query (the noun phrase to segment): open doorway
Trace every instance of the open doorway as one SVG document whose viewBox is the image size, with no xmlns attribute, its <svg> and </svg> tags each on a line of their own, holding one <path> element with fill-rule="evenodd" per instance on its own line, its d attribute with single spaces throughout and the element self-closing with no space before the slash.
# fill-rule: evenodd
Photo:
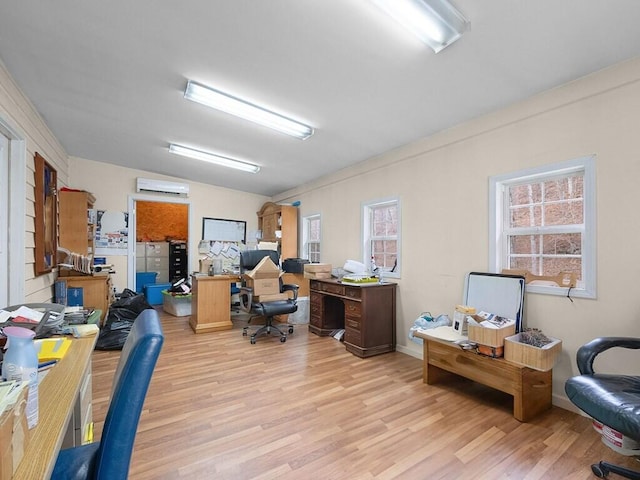
<svg viewBox="0 0 640 480">
<path fill-rule="evenodd" d="M 142 292 L 143 283 L 169 284 L 180 278 L 188 278 L 189 261 L 190 251 L 189 247 L 190 229 L 190 202 L 185 199 L 169 199 L 146 195 L 136 195 L 129 198 L 129 223 L 128 284 L 130 289 Z"/>
</svg>

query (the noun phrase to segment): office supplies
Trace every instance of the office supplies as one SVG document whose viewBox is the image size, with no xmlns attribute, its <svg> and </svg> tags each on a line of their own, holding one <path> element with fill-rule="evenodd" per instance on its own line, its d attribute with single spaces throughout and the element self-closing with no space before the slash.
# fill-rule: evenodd
<svg viewBox="0 0 640 480">
<path fill-rule="evenodd" d="M 70 347 L 72 340 L 66 337 L 56 337 L 54 338 L 39 339 L 34 341 L 38 357 L 38 361 L 42 363 L 43 362 L 62 359 Z"/>
</svg>

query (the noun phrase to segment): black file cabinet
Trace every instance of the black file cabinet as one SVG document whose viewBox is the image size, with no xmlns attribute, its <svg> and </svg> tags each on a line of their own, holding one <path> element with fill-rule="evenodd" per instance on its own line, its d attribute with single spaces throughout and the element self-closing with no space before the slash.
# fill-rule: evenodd
<svg viewBox="0 0 640 480">
<path fill-rule="evenodd" d="M 173 282 L 182 278 L 188 278 L 188 267 L 187 242 L 182 242 L 174 241 L 170 242 L 169 251 L 169 272 L 170 280 Z"/>
</svg>

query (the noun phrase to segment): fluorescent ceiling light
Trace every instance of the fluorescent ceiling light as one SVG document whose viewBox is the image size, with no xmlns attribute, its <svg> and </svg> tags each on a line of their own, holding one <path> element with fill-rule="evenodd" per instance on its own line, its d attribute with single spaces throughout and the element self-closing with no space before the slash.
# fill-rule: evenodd
<svg viewBox="0 0 640 480">
<path fill-rule="evenodd" d="M 173 144 L 169 144 L 169 152 L 179 155 L 207 162 L 252 173 L 256 173 L 260 170 L 260 166 L 246 162 L 215 154 L 198 150 L 183 146 Z"/>
<path fill-rule="evenodd" d="M 463 32 L 469 29 L 470 22 L 450 3 L 446 0 L 371 0 L 380 8 L 419 38 L 437 53 L 461 37 Z"/>
<path fill-rule="evenodd" d="M 311 136 L 314 132 L 313 128 L 304 124 L 222 92 L 190 80 L 187 84 L 184 97 L 188 99 L 242 118 L 254 122 L 300 139 L 305 139 Z"/>
</svg>

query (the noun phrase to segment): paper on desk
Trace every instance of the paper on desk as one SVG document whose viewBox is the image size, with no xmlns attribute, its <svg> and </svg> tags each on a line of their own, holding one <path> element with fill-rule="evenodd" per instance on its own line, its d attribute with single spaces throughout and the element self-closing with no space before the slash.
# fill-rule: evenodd
<svg viewBox="0 0 640 480">
<path fill-rule="evenodd" d="M 430 329 L 417 329 L 417 331 L 425 335 L 442 340 L 453 342 L 463 341 L 468 339 L 468 337 L 461 335 L 451 326 L 446 325 Z"/>
</svg>

